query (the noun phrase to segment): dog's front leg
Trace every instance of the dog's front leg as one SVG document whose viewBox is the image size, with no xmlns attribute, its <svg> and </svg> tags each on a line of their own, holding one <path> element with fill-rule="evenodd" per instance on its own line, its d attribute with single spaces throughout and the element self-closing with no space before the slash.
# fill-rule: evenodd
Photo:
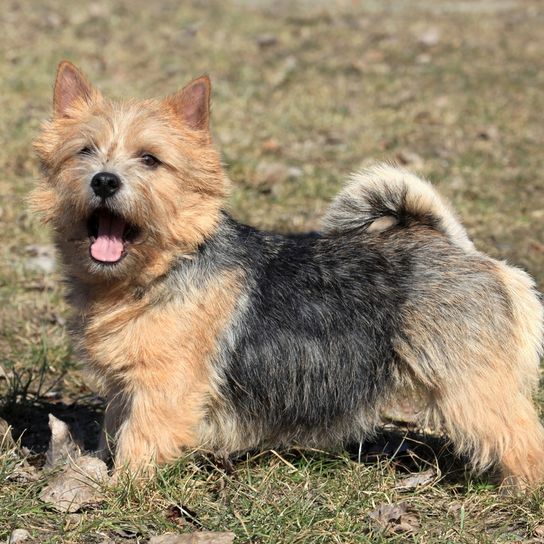
<svg viewBox="0 0 544 544">
<path fill-rule="evenodd" d="M 121 419 L 115 432 L 115 452 L 114 463 L 116 471 L 128 470 L 132 473 L 145 474 L 151 472 L 157 465 L 175 460 L 185 451 L 193 449 L 198 445 L 196 431 L 204 413 L 203 407 L 206 391 L 197 384 L 193 383 L 191 388 L 187 382 L 181 384 L 174 379 L 168 384 L 164 383 L 134 391 L 129 399 L 123 407 Z M 115 416 L 119 415 L 118 411 L 114 408 Z"/>
</svg>

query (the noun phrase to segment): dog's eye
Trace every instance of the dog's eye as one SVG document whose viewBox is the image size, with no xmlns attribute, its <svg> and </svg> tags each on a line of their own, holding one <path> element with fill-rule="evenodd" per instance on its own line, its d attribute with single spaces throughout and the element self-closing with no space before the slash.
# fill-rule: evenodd
<svg viewBox="0 0 544 544">
<path fill-rule="evenodd" d="M 159 159 L 158 159 L 154 156 L 148 153 L 146 153 L 141 156 L 141 159 L 144 165 L 150 168 L 156 168 L 160 163 Z"/>
<path fill-rule="evenodd" d="M 90 146 L 85 146 L 77 153 L 80 155 L 91 155 L 93 151 L 92 147 Z"/>
</svg>

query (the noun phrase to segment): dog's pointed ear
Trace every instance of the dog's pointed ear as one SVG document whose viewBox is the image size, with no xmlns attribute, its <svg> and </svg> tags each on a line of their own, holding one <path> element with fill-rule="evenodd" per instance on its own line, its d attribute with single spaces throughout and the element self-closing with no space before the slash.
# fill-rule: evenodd
<svg viewBox="0 0 544 544">
<path fill-rule="evenodd" d="M 69 109 L 82 101 L 89 103 L 99 95 L 98 91 L 94 88 L 83 74 L 75 65 L 68 61 L 64 60 L 58 64 L 57 74 L 54 88 L 53 107 L 53 112 L 56 117 L 69 117 Z"/>
<path fill-rule="evenodd" d="M 211 93 L 211 83 L 208 75 L 204 75 L 195 79 L 178 92 L 171 96 L 168 100 L 178 115 L 180 115 L 190 128 L 205 131 L 209 130 L 210 105 Z"/>
</svg>

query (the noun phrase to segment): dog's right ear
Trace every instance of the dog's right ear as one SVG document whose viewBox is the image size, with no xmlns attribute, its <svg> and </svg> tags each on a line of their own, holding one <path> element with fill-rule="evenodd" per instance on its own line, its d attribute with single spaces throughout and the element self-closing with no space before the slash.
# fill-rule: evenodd
<svg viewBox="0 0 544 544">
<path fill-rule="evenodd" d="M 64 60 L 59 63 L 57 73 L 54 90 L 53 105 L 53 112 L 55 117 L 70 117 L 70 109 L 83 101 L 89 103 L 98 96 L 98 93 L 79 69 L 75 65 L 68 61 Z"/>
</svg>

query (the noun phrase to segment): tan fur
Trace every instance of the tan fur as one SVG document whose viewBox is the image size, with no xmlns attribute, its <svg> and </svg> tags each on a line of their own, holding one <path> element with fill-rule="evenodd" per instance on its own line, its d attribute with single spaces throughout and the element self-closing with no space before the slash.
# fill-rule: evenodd
<svg viewBox="0 0 544 544">
<path fill-rule="evenodd" d="M 107 294 L 93 303 L 82 334 L 81 344 L 94 375 L 98 376 L 109 400 L 102 446 L 109 440 L 116 443 L 115 466 L 141 467 L 151 462 L 166 462 L 177 458 L 182 450 L 200 445 L 197 432 L 203 413 L 204 406 L 217 389 L 213 372 L 208 363 L 215 352 L 217 339 L 228 322 L 238 294 L 238 279 L 230 275 L 215 280 L 212 284 L 199 291 L 188 293 L 182 302 L 173 301 L 156 306 L 149 300 L 132 301 Z"/>
<path fill-rule="evenodd" d="M 438 283 L 428 282 L 428 296 L 409 312 L 405 333 L 410 342 L 399 341 L 396 350 L 409 367 L 405 375 L 412 376 L 410 384 L 427 400 L 425 424 L 438 428 L 443 427 L 459 453 L 469 456 L 474 467 L 483 470 L 498 463 L 504 481 L 520 487 L 537 484 L 544 479 L 544 432 L 532 399 L 538 383 L 540 358 L 542 346 L 543 313 L 531 280 L 526 274 L 519 270 L 481 255 L 472 257 L 484 273 L 495 277 L 497 291 L 504 290 L 504 304 L 500 304 L 485 290 L 471 302 L 475 312 L 488 312 L 493 327 L 487 330 L 470 328 L 476 321 L 469 315 L 453 329 L 443 305 L 445 293 L 439 285 L 449 278 L 446 270 Z M 439 333 L 443 340 L 442 353 L 433 352 L 434 339 Z M 471 307 L 460 298 L 448 300 L 448 304 L 461 307 Z M 429 361 L 441 361 L 434 367 Z M 462 289 L 458 289 L 458 296 L 462 297 Z"/>
<path fill-rule="evenodd" d="M 111 102 L 102 96 L 74 66 L 64 61 L 59 67 L 54 98 L 54 117 L 45 124 L 35 146 L 46 176 L 30 197 L 31 205 L 53 228 L 66 275 L 70 278 L 70 299 L 76 310 L 75 325 L 78 346 L 108 398 L 101 448 L 116 444 L 115 466 L 143 467 L 176 458 L 182 449 L 196 446 L 204 405 L 218 389 L 208 363 L 216 348 L 217 340 L 229 319 L 237 297 L 238 278 L 233 275 L 215 278 L 213 283 L 171 299 L 154 286 L 181 254 L 188 258 L 215 229 L 229 185 L 209 136 L 209 80 L 200 77 L 176 94 L 161 100 Z M 95 172 L 114 171 L 123 181 L 123 196 L 115 205 L 115 211 L 142 229 L 141 237 L 133 242 L 123 260 L 114 267 L 99 267 L 90 259 L 87 221 L 92 211 L 90 181 Z M 143 152 L 160 156 L 161 168 L 149 169 L 140 162 Z M 156 304 L 159 296 L 168 298 L 164 303 Z M 92 153 L 79 153 L 86 146 Z"/>
<path fill-rule="evenodd" d="M 89 252 L 84 219 L 89 215 L 89 172 L 112 171 L 129 180 L 126 193 L 118 211 L 135 224 L 147 227 L 145 239 L 139 241 L 118 269 L 125 275 L 131 270 L 137 273 L 139 282 L 145 284 L 165 271 L 171 255 L 180 251 L 190 254 L 216 227 L 221 206 L 229 190 L 229 183 L 222 170 L 219 157 L 209 140 L 208 132 L 188 128 L 175 108 L 171 97 L 161 100 L 111 102 L 94 90 L 89 103 L 78 98 L 68 109 L 69 117 L 55 117 L 45 125 L 34 146 L 48 176 L 29 197 L 32 208 L 54 227 L 57 242 L 69 271 L 82 279 L 93 281 L 89 267 L 81 267 Z M 151 173 L 142 169 L 137 156 L 143 151 L 159 154 L 165 166 Z M 91 143 L 97 150 L 92 156 L 82 158 L 77 151 Z"/>
</svg>

